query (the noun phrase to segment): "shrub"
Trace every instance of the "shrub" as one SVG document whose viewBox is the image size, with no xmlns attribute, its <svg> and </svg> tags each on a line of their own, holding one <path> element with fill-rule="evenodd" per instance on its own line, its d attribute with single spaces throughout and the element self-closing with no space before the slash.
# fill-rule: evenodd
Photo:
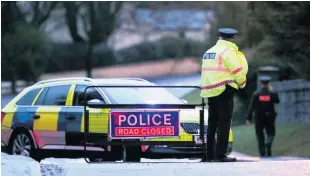
<svg viewBox="0 0 310 176">
<path fill-rule="evenodd" d="M 153 42 L 144 42 L 118 51 L 117 56 L 117 60 L 121 63 L 128 63 L 159 60 L 170 59 L 179 59 L 185 57 L 202 57 L 202 56 L 206 49 L 207 44 L 204 42 L 178 38 L 176 37 L 165 37 L 161 39 Z"/>
</svg>

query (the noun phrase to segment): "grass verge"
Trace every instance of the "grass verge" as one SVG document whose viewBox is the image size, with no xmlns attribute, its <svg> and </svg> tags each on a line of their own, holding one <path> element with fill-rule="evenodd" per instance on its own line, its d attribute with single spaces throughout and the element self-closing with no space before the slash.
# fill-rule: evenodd
<svg viewBox="0 0 310 176">
<path fill-rule="evenodd" d="M 273 156 L 289 156 L 306 157 L 310 157 L 310 136 L 309 138 L 310 130 L 310 125 L 276 125 L 276 136 L 273 145 Z M 234 136 L 234 151 L 245 153 L 254 156 L 258 156 L 258 150 L 256 137 L 255 132 L 254 125 L 247 126 L 242 125 L 238 126 L 233 126 L 232 128 Z M 186 100 L 190 103 L 201 103 L 200 95 L 200 91 L 197 90 L 190 93 L 183 97 Z M 237 108 L 238 103 L 234 104 Z"/>
<path fill-rule="evenodd" d="M 310 125 L 276 125 L 276 136 L 273 145 L 273 156 L 289 156 L 306 157 L 310 157 L 310 136 L 309 138 L 310 130 Z M 234 136 L 234 150 L 238 152 L 249 154 L 253 156 L 258 156 L 258 150 L 256 137 L 254 128 L 254 124 L 249 126 L 236 126 L 232 128 Z"/>
<path fill-rule="evenodd" d="M 192 91 L 191 93 L 189 93 L 182 98 L 186 100 L 187 100 L 189 104 L 197 104 L 201 103 L 200 90 L 196 90 Z"/>
</svg>

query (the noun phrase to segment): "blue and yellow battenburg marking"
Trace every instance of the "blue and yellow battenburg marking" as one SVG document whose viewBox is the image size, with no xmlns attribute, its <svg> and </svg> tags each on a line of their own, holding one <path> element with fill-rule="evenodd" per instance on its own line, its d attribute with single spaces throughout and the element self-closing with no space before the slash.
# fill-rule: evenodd
<svg viewBox="0 0 310 176">
<path fill-rule="evenodd" d="M 67 107 L 66 110 L 66 117 L 64 118 L 72 117 L 76 118 L 72 120 L 67 120 L 66 129 L 67 132 L 81 132 L 81 130 L 82 122 L 84 109 L 85 108 L 76 106 L 77 107 Z"/>
<path fill-rule="evenodd" d="M 84 132 L 84 107 L 80 106 L 72 106 L 73 94 L 76 85 L 72 85 L 70 89 L 66 102 L 66 106 L 61 107 L 53 106 L 44 106 L 22 107 L 16 107 L 11 104 L 4 109 L 9 112 L 5 116 L 2 123 L 2 130 L 14 129 L 19 127 L 23 127 L 32 130 L 40 132 L 41 131 L 74 133 L 79 132 Z M 109 129 L 109 117 L 110 109 L 95 109 L 89 108 L 89 133 L 98 133 L 107 134 Z M 192 140 L 193 135 L 187 133 L 180 127 L 180 137 L 170 138 L 154 138 L 150 141 L 187 141 Z M 207 53 L 204 55 L 204 59 L 213 59 L 217 56 L 212 53 Z M 35 115 L 39 115 L 41 118 L 36 120 L 32 117 Z M 42 89 L 34 101 L 35 102 L 44 89 Z M 229 137 L 229 141 L 232 142 L 232 131 Z M 24 94 L 20 94 L 15 98 L 19 99 Z M 66 119 L 71 116 L 76 118 L 72 120 Z M 182 115 L 181 119 L 186 119 L 187 115 Z"/>
<path fill-rule="evenodd" d="M 1 130 L 10 130 L 12 127 L 14 116 L 15 113 L 13 112 L 16 112 L 17 108 L 15 107 L 10 108 L 10 111 L 11 109 L 10 113 L 6 113 L 2 122 L 1 126 Z"/>
<path fill-rule="evenodd" d="M 31 108 L 24 107 L 20 107 L 16 108 L 14 115 L 10 118 L 9 114 L 4 118 L 3 124 L 5 124 L 13 129 L 20 127 L 24 127 L 36 131 L 52 131 L 59 132 L 61 131 L 69 133 L 84 132 L 84 108 L 76 106 L 77 107 L 29 107 Z M 89 108 L 89 133 L 100 133 L 107 134 L 109 129 L 109 115 L 110 109 L 95 109 Z M 187 133 L 180 127 L 180 137 L 170 138 L 154 138 L 150 141 L 191 141 L 193 136 L 193 135 Z M 42 117 L 37 120 L 32 119 L 34 115 L 39 115 Z M 76 118 L 71 121 L 66 120 L 70 115 Z M 229 141 L 232 141 L 232 133 L 229 137 Z"/>
<path fill-rule="evenodd" d="M 15 128 L 23 127 L 29 129 L 33 129 L 34 120 L 33 117 L 35 115 L 35 111 L 33 112 L 29 112 L 28 109 L 30 108 L 26 107 L 17 107 L 16 111 L 14 113 L 12 123 L 12 129 L 17 129 Z"/>
</svg>

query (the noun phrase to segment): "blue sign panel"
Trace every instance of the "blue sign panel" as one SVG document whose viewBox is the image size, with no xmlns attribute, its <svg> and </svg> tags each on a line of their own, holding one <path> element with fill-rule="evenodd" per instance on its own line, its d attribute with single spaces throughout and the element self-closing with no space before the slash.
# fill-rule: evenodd
<svg viewBox="0 0 310 176">
<path fill-rule="evenodd" d="M 178 137 L 180 134 L 180 127 L 179 110 L 175 111 L 161 110 L 163 111 L 155 110 L 148 111 L 110 111 L 110 121 L 109 132 L 111 138 L 135 138 L 156 137 Z"/>
</svg>

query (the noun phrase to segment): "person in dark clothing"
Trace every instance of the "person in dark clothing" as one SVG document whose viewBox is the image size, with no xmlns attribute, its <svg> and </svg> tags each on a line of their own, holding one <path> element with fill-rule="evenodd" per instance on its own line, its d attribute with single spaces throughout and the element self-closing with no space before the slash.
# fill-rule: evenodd
<svg viewBox="0 0 310 176">
<path fill-rule="evenodd" d="M 252 124 L 252 115 L 254 110 L 255 116 L 255 129 L 256 135 L 258 142 L 258 147 L 260 156 L 264 157 L 265 156 L 272 156 L 272 149 L 271 151 L 273 141 L 276 133 L 275 126 L 275 122 L 277 114 L 274 105 L 280 103 L 278 94 L 272 91 L 272 87 L 268 84 L 272 77 L 266 76 L 261 76 L 260 80 L 262 84 L 262 88 L 256 91 L 252 96 L 248 114 L 247 119 L 247 124 Z M 264 131 L 265 129 L 267 136 L 266 141 Z"/>
</svg>

